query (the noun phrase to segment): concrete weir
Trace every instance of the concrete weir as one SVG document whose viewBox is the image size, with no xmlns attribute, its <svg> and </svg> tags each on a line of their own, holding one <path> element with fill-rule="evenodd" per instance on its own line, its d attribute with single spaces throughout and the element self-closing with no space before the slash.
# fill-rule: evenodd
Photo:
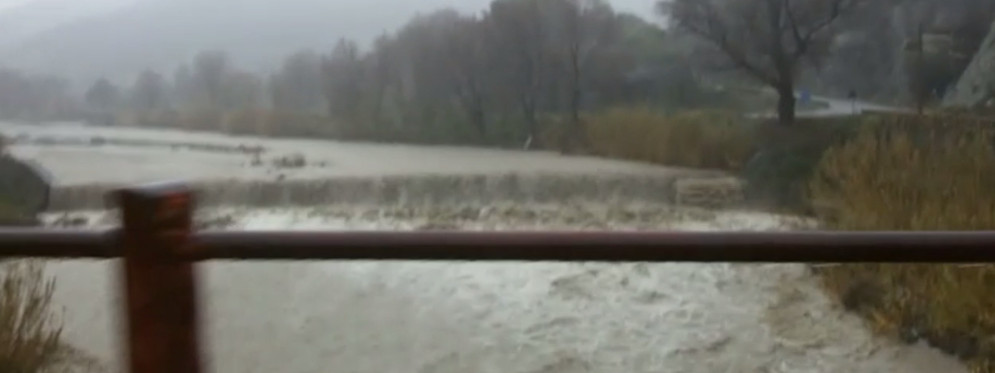
<svg viewBox="0 0 995 373">
<path fill-rule="evenodd" d="M 502 174 L 498 175 L 425 175 L 366 177 L 340 177 L 312 180 L 261 181 L 257 180 L 225 180 L 192 182 L 191 186 L 198 191 L 198 204 L 204 206 L 291 207 L 304 207 L 324 205 L 396 205 L 483 204 L 499 202 L 534 203 L 556 203 L 574 200 L 627 203 L 638 202 L 671 204 L 674 200 L 674 182 L 682 177 L 678 174 L 637 176 L 630 174 L 604 175 L 562 174 Z M 110 207 L 107 194 L 124 185 L 118 184 L 58 186 L 52 189 L 48 211 L 90 210 Z"/>
<path fill-rule="evenodd" d="M 457 204 L 506 202 L 513 203 L 557 203 L 575 200 L 610 202 L 671 204 L 675 201 L 674 185 L 676 180 L 723 177 L 723 172 L 668 167 L 588 156 L 564 156 L 554 152 L 535 152 L 450 146 L 420 146 L 295 139 L 279 139 L 135 128 L 97 127 L 67 123 L 29 125 L 0 122 L 0 134 L 12 140 L 8 150 L 11 156 L 36 163 L 53 176 L 48 211 L 86 210 L 108 208 L 107 193 L 123 186 L 165 180 L 188 181 L 200 194 L 200 204 L 204 206 L 288 207 L 346 204 L 381 205 Z"/>
<path fill-rule="evenodd" d="M 265 262 L 210 261 L 198 265 L 203 300 L 202 331 L 207 370 L 218 372 L 423 372 L 613 373 L 618 372 L 967 372 L 956 361 L 922 346 L 903 346 L 870 334 L 859 318 L 847 314 L 820 291 L 820 283 L 803 264 L 760 265 L 649 263 L 358 262 L 347 261 Z M 165 180 L 189 181 L 205 208 L 199 229 L 238 231 L 305 230 L 338 231 L 410 231 L 433 230 L 498 231 L 543 230 L 785 231 L 809 226 L 793 218 L 745 211 L 728 211 L 709 202 L 740 198 L 738 181 L 721 172 L 682 169 L 591 157 L 565 157 L 557 153 L 239 137 L 174 131 L 57 124 L 36 126 L 0 123 L 0 133 L 16 140 L 7 150 L 11 157 L 34 162 L 51 175 L 50 226 L 101 230 L 120 224 L 115 212 L 101 211 L 114 206 L 105 195 L 123 186 Z M 51 261 L 44 267 L 57 283 L 52 305 L 64 311 L 64 341 L 99 363 L 93 372 L 123 372 L 125 367 L 118 261 Z M 707 204 L 712 210 L 673 208 L 669 205 Z"/>
</svg>

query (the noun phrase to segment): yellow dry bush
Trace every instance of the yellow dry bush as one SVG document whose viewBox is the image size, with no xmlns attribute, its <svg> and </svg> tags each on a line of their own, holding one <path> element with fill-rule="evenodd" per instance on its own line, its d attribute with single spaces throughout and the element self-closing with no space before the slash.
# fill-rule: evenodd
<svg viewBox="0 0 995 373">
<path fill-rule="evenodd" d="M 811 196 L 820 208 L 818 212 L 829 228 L 844 230 L 911 231 L 949 230 L 995 230 L 995 134 L 990 123 L 979 123 L 952 116 L 935 116 L 915 119 L 905 118 L 869 127 L 849 142 L 831 149 L 825 154 L 810 185 Z M 908 340 L 924 339 L 938 347 L 969 362 L 974 372 L 995 372 L 995 344 L 990 336 L 995 334 L 995 277 L 995 265 L 903 265 L 864 264 L 833 266 L 819 271 L 828 290 L 844 304 L 867 318 L 875 330 Z"/>
<path fill-rule="evenodd" d="M 227 113 L 224 116 L 221 128 L 222 132 L 233 134 L 252 135 L 267 136 L 271 135 L 268 121 L 270 114 L 266 111 L 262 109 L 250 108 L 246 108 Z"/>
<path fill-rule="evenodd" d="M 225 115 L 220 110 L 210 109 L 194 109 L 179 113 L 177 120 L 177 127 L 181 129 L 195 131 L 216 131 L 221 129 Z"/>
<path fill-rule="evenodd" d="M 848 230 L 978 230 L 995 228 L 995 168 L 995 149 L 992 145 L 994 131 L 985 128 L 975 127 L 961 131 L 931 128 L 916 129 L 889 126 L 866 129 L 853 140 L 841 146 L 831 149 L 824 155 L 811 184 L 811 194 L 816 204 L 830 208 L 823 216 L 834 228 Z"/>
<path fill-rule="evenodd" d="M 713 111 L 693 111 L 669 115 L 647 108 L 627 107 L 611 109 L 585 118 L 586 139 L 594 153 L 603 156 L 641 161 L 674 166 L 731 170 L 739 170 L 754 152 L 756 143 L 753 129 L 735 115 Z"/>
<path fill-rule="evenodd" d="M 40 266 L 36 263 L 19 261 L 0 264 L 0 372 L 9 373 L 32 373 L 78 371 L 87 371 L 96 367 L 95 363 L 61 342 L 61 322 L 53 315 L 51 301 L 54 289 L 54 281 L 45 277 Z"/>
<path fill-rule="evenodd" d="M 266 130 L 268 135 L 284 137 L 327 138 L 336 138 L 335 128 L 329 120 L 322 116 L 313 114 L 282 111 L 269 111 L 265 117 L 265 121 L 263 126 Z"/>
</svg>

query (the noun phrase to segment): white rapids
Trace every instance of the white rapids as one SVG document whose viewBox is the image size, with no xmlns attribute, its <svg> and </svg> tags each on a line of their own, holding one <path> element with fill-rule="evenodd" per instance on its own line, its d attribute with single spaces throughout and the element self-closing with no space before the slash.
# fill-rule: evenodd
<svg viewBox="0 0 995 373">
<path fill-rule="evenodd" d="M 967 372 L 958 362 L 924 346 L 907 346 L 872 336 L 860 320 L 831 303 L 804 265 L 632 264 L 319 262 L 248 263 L 216 262 L 202 265 L 204 321 L 210 372 L 416 372 L 423 373 L 490 372 L 498 373 L 655 372 Z M 57 302 L 66 307 L 66 339 L 102 360 L 112 372 L 124 366 L 119 337 L 116 263 L 68 261 L 49 263 L 48 270 L 58 281 Z M 423 229 L 431 220 L 385 211 L 348 214 L 298 210 L 230 210 L 217 213 L 233 217 L 226 229 L 249 230 L 296 229 L 374 230 Z M 712 230 L 779 230 L 797 227 L 798 222 L 770 215 L 750 213 L 661 213 L 633 224 L 631 229 Z M 531 207 L 541 211 L 531 214 L 483 212 L 452 224 L 464 229 L 585 229 L 583 222 L 548 214 L 556 208 Z M 111 223 L 89 214 L 95 225 Z"/>
<path fill-rule="evenodd" d="M 804 265 L 471 263 L 355 262 L 211 262 L 201 264 L 204 345 L 209 371 L 222 373 L 319 372 L 372 373 L 648 373 L 901 372 L 906 373 L 967 372 L 960 363 L 926 347 L 905 345 L 872 336 L 861 320 L 833 305 Z M 169 179 L 274 182 L 353 177 L 535 173 L 586 175 L 595 178 L 610 174 L 680 178 L 708 173 L 586 157 L 565 157 L 551 153 L 256 138 L 173 131 L 72 125 L 25 125 L 0 122 L 0 133 L 13 140 L 7 151 L 47 168 L 58 186 L 85 186 L 95 183 L 135 183 Z M 427 204 L 409 207 L 297 209 L 230 209 L 208 211 L 200 224 L 231 230 L 409 230 L 432 229 L 487 230 L 788 230 L 805 226 L 792 219 L 757 213 L 692 211 L 650 206 L 634 197 L 632 206 L 620 206 L 606 198 L 597 203 L 542 205 L 521 202 L 468 208 Z M 45 268 L 57 281 L 55 303 L 64 308 L 65 340 L 102 362 L 108 372 L 124 371 L 118 261 L 52 261 Z M 80 225 L 95 228 L 117 225 L 113 217 L 96 212 L 78 213 L 85 221 L 57 214 L 46 217 L 50 226 Z M 274 161 L 297 153 L 306 158 L 308 167 L 279 168 Z M 260 163 L 244 151 L 246 146 L 267 148 Z"/>
</svg>

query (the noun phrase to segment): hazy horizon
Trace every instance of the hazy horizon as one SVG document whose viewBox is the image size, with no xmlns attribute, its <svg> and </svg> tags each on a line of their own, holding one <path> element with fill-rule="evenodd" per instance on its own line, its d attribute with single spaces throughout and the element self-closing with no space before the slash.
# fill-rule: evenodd
<svg viewBox="0 0 995 373">
<path fill-rule="evenodd" d="M 149 67 L 167 73 L 180 63 L 187 61 L 199 50 L 218 49 L 229 52 L 236 63 L 251 70 L 264 71 L 275 68 L 285 55 L 300 49 L 330 50 L 340 38 L 349 38 L 366 46 L 379 35 L 394 32 L 417 14 L 447 8 L 466 13 L 473 13 L 486 9 L 492 0 L 422 0 L 399 3 L 392 0 L 291 0 L 275 3 L 265 0 L 217 0 L 207 1 L 174 0 L 0 0 L 0 65 L 36 72 L 63 75 L 75 81 L 86 81 L 103 76 L 125 80 Z M 655 0 L 605 0 L 620 12 L 632 13 L 654 21 L 653 10 Z M 74 60 L 74 64 L 66 64 L 65 60 Z"/>
</svg>

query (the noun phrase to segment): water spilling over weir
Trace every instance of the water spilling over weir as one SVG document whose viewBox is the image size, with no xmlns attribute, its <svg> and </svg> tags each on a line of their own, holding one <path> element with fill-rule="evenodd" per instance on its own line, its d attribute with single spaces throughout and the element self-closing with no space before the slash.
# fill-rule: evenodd
<svg viewBox="0 0 995 373">
<path fill-rule="evenodd" d="M 857 317 L 847 314 L 823 293 L 805 265 L 474 263 L 327 262 L 275 263 L 208 262 L 201 265 L 209 372 L 409 372 L 432 373 L 481 372 L 540 373 L 697 372 L 966 372 L 956 361 L 923 346 L 906 346 L 873 336 Z M 294 151 L 330 166 L 287 170 L 248 166 L 249 156 L 218 146 L 194 150 L 151 145 L 92 143 L 14 145 L 13 154 L 39 163 L 54 175 L 49 224 L 70 213 L 82 218 L 76 228 L 98 229 L 116 225 L 114 214 L 106 212 L 105 192 L 124 184 L 165 179 L 189 180 L 201 193 L 198 199 L 217 230 L 409 230 L 432 229 L 497 230 L 788 230 L 803 227 L 797 221 L 768 214 L 674 207 L 679 181 L 689 177 L 715 177 L 716 173 L 538 154 L 484 150 L 252 139 L 276 154 Z M 65 340 L 100 360 L 109 373 L 123 368 L 117 262 L 60 261 L 48 263 L 45 270 L 57 280 L 55 303 L 65 309 Z M 0 125 L 0 130 L 31 133 L 58 132 L 64 136 L 167 140 L 177 144 L 208 140 L 236 146 L 247 139 L 173 132 L 81 127 L 32 128 Z"/>
</svg>

